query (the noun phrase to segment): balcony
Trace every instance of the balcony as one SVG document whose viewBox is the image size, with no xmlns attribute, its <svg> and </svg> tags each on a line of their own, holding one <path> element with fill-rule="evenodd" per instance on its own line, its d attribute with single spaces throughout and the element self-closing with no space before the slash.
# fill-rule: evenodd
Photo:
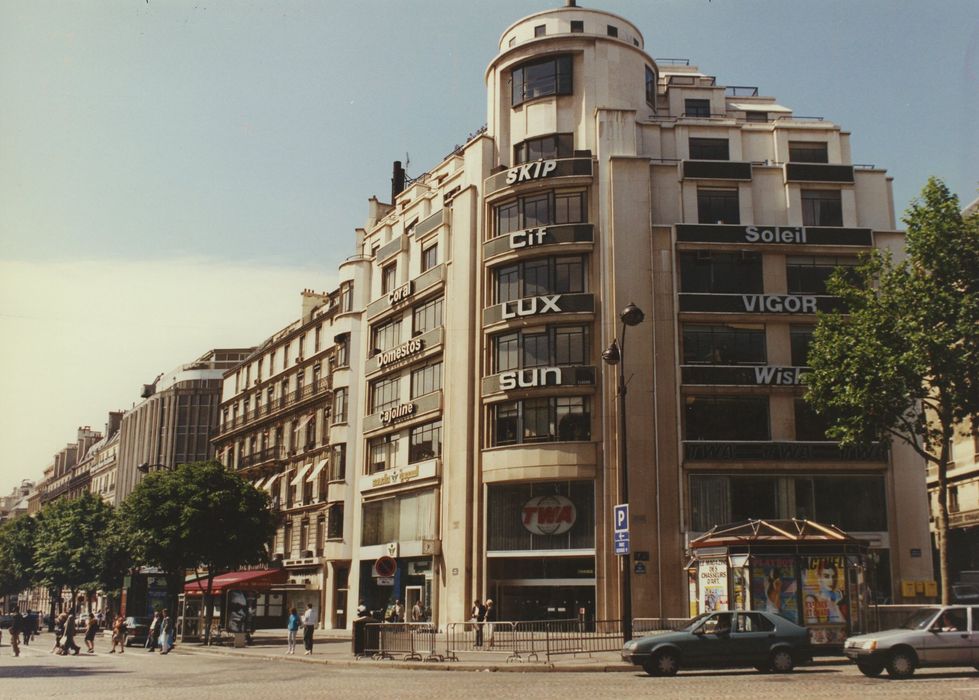
<svg viewBox="0 0 979 700">
<path fill-rule="evenodd" d="M 723 180 L 750 181 L 752 176 L 752 162 L 708 160 L 683 160 L 682 165 L 682 179 L 700 179 Z"/>
<path fill-rule="evenodd" d="M 812 182 L 843 183 L 852 184 L 854 180 L 854 167 L 850 165 L 793 162 L 785 163 L 787 182 Z"/>
<path fill-rule="evenodd" d="M 331 394 L 332 384 L 332 377 L 326 377 L 261 404 L 246 412 L 237 415 L 222 424 L 219 428 L 219 435 L 222 437 L 241 429 L 265 418 L 276 415 L 286 410 L 295 408 L 314 399 L 328 398 Z"/>
<path fill-rule="evenodd" d="M 282 445 L 276 445 L 242 457 L 237 462 L 236 468 L 240 470 L 247 469 L 253 467 L 260 466 L 279 461 L 285 460 L 285 451 Z"/>
</svg>

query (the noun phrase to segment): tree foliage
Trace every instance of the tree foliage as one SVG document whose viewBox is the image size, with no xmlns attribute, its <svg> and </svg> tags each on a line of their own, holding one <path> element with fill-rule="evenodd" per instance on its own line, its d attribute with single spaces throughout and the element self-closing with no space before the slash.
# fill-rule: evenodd
<svg viewBox="0 0 979 700">
<path fill-rule="evenodd" d="M 34 576 L 34 541 L 37 525 L 34 519 L 26 515 L 21 515 L 0 524 L 0 596 L 16 594 L 32 584 Z"/>
<path fill-rule="evenodd" d="M 874 251 L 853 274 L 835 273 L 828 284 L 830 293 L 843 298 L 845 311 L 820 315 L 810 348 L 807 400 L 833 423 L 827 434 L 845 444 L 866 444 L 873 441 L 903 440 L 936 469 L 939 482 L 939 512 L 936 517 L 944 602 L 948 601 L 946 474 L 950 439 L 979 414 L 979 216 L 962 217 L 957 199 L 939 179 L 931 178 L 903 218 L 907 226 L 906 257 L 899 261 L 886 252 Z"/>
</svg>

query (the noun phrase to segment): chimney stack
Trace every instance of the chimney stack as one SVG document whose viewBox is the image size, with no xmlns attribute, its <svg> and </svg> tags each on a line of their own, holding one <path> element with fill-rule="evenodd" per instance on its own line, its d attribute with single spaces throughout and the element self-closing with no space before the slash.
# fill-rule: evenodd
<svg viewBox="0 0 979 700">
<path fill-rule="evenodd" d="M 391 204 L 394 204 L 396 198 L 405 188 L 405 184 L 406 174 L 401 161 L 393 161 L 393 175 L 391 181 L 391 189 L 392 193 L 391 198 Z"/>
</svg>

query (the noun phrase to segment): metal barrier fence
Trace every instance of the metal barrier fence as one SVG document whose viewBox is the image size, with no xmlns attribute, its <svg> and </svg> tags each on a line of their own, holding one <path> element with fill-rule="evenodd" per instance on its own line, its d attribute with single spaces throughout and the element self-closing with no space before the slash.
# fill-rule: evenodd
<svg viewBox="0 0 979 700">
<path fill-rule="evenodd" d="M 357 658 L 368 657 L 376 660 L 401 658 L 406 661 L 444 661 L 446 657 L 438 652 L 438 631 L 433 625 L 426 623 L 367 623 L 365 631 L 365 643 L 361 652 L 357 654 Z"/>
</svg>

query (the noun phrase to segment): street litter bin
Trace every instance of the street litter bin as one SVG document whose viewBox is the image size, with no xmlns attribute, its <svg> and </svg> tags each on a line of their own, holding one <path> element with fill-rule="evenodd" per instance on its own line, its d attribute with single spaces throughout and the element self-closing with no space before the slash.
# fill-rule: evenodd
<svg viewBox="0 0 979 700">
<path fill-rule="evenodd" d="M 234 637 L 233 644 L 234 648 L 244 648 L 246 645 L 246 632 L 233 632 Z"/>
<path fill-rule="evenodd" d="M 377 651 L 379 647 L 379 627 L 373 623 L 377 623 L 376 619 L 370 616 L 364 616 L 353 620 L 352 639 L 352 653 L 356 656 L 365 656 L 370 655 Z"/>
</svg>

